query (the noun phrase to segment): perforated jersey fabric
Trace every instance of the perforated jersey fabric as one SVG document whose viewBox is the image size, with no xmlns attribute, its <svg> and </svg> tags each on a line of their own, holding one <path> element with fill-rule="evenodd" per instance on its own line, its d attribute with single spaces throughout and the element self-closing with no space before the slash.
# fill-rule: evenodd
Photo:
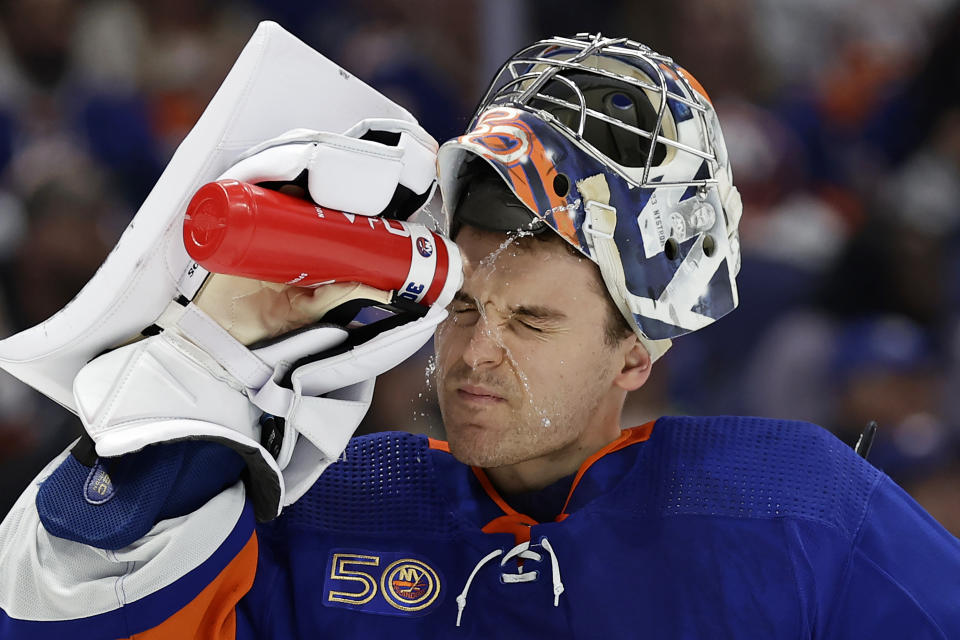
<svg viewBox="0 0 960 640">
<path fill-rule="evenodd" d="M 825 430 L 806 423 L 756 418 L 722 416 L 705 418 L 660 418 L 650 442 L 638 448 L 634 473 L 657 479 L 653 482 L 627 482 L 616 486 L 611 496 L 620 510 L 646 518 L 675 515 L 708 515 L 744 519 L 784 517 L 800 517 L 840 528 L 852 537 L 865 508 L 870 491 L 882 474 Z M 330 467 L 307 495 L 284 513 L 283 520 L 288 524 L 327 531 L 426 535 L 448 539 L 458 528 L 457 520 L 439 485 L 443 483 L 426 439 L 403 432 L 390 432 L 353 438 L 339 461 Z M 581 488 L 577 502 L 586 500 Z"/>
<path fill-rule="evenodd" d="M 343 460 L 331 466 L 303 499 L 276 522 L 259 527 L 265 549 L 254 587 L 242 604 L 253 628 L 266 637 L 309 637 L 320 630 L 344 638 L 381 637 L 403 632 L 413 637 L 650 638 L 960 638 L 960 544 L 921 511 L 896 485 L 825 430 L 808 423 L 734 417 L 658 419 L 650 438 L 604 456 L 587 469 L 573 491 L 565 520 L 529 526 L 530 549 L 539 559 L 525 559 L 520 572 L 537 576 L 529 582 L 515 579 L 518 566 L 483 559 L 497 550 L 505 554 L 518 542 L 511 533 L 495 533 L 489 526 L 505 513 L 478 482 L 476 473 L 444 451 L 430 448 L 426 438 L 398 432 L 354 438 Z M 429 567 L 440 586 L 422 609 L 404 610 L 391 601 L 389 566 Z M 469 598 L 459 627 L 456 601 L 471 575 Z M 557 567 L 564 589 L 558 597 L 551 576 Z M 896 525 L 898 541 L 880 543 Z"/>
<path fill-rule="evenodd" d="M 838 527 L 848 536 L 853 536 L 865 509 L 869 495 L 882 474 L 826 430 L 803 422 L 726 416 L 703 418 L 681 417 L 663 418 L 657 422 L 655 434 L 645 452 L 647 473 L 657 481 L 644 485 L 650 490 L 633 495 L 632 499 L 638 514 L 647 517 L 679 515 L 706 515 L 741 519 L 795 517 Z"/>
<path fill-rule="evenodd" d="M 662 640 L 712 639 L 923 640 L 960 638 L 960 544 L 888 478 L 821 428 L 806 423 L 735 417 L 678 417 L 626 431 L 621 444 L 581 467 L 563 512 L 550 522 L 518 513 L 485 482 L 485 472 L 462 465 L 440 445 L 407 433 L 376 434 L 353 439 L 341 460 L 330 466 L 306 495 L 273 522 L 255 524 L 239 483 L 191 514 L 164 521 L 134 546 L 136 561 L 113 561 L 110 553 L 90 564 L 90 578 L 122 586 L 131 567 L 138 585 L 158 585 L 156 591 L 112 604 L 97 595 L 95 616 L 49 622 L 42 612 L 10 595 L 18 592 L 0 576 L 0 636 L 7 638 L 109 638 L 120 623 L 132 634 L 151 629 L 162 618 L 230 622 L 213 633 L 206 626 L 180 627 L 174 636 L 158 630 L 153 637 L 248 638 L 516 638 L 549 640 L 647 637 Z M 38 603 L 78 587 L 45 581 L 30 533 L 38 516 L 24 512 L 26 526 L 9 535 L 10 519 L 0 529 L 0 559 L 19 573 L 35 571 Z M 211 548 L 207 537 L 216 530 L 223 541 L 203 562 L 193 554 L 189 570 L 177 579 L 165 554 Z M 211 522 L 211 507 L 223 498 L 225 510 Z M 546 487 L 543 495 L 554 501 L 559 487 Z M 88 571 L 70 562 L 72 573 Z M 149 609 L 149 620 L 136 612 Z"/>
<path fill-rule="evenodd" d="M 449 539 L 456 527 L 454 519 L 436 484 L 436 474 L 426 438 L 414 437 L 407 433 L 391 432 L 352 439 L 338 461 L 329 467 L 306 495 L 284 512 L 283 521 L 286 525 L 336 533 L 362 532 L 368 534 L 413 535 Z"/>
</svg>

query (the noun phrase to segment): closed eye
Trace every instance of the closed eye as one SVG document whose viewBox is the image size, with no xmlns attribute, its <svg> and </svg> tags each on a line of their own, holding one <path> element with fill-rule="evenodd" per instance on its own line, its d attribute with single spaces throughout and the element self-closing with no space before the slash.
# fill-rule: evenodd
<svg viewBox="0 0 960 640">
<path fill-rule="evenodd" d="M 479 318 L 479 313 L 475 306 L 469 305 L 465 305 L 455 302 L 450 309 L 451 315 L 451 319 L 455 324 L 463 326 L 470 326 L 477 322 Z"/>
<path fill-rule="evenodd" d="M 544 330 L 536 326 L 524 321 L 519 321 L 520 325 L 527 329 L 537 333 L 543 333 Z"/>
<path fill-rule="evenodd" d="M 450 310 L 453 314 L 458 315 L 473 312 L 477 312 L 477 307 L 470 305 L 461 305 L 455 303 Z"/>
</svg>

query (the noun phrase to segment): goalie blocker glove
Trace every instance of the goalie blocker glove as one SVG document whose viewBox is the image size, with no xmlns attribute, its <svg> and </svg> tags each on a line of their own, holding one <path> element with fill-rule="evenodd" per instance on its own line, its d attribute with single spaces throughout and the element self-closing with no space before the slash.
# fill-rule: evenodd
<svg viewBox="0 0 960 640">
<path fill-rule="evenodd" d="M 73 384 L 74 405 L 100 460 L 81 455 L 71 456 L 42 486 L 36 502 L 44 525 L 61 537 L 103 548 L 121 548 L 145 534 L 156 520 L 183 514 L 236 479 L 239 458 L 247 471 L 247 486 L 258 520 L 269 520 L 307 491 L 326 466 L 336 460 L 369 407 L 376 375 L 396 366 L 429 340 L 463 278 L 457 247 L 447 242 L 449 265 L 439 296 L 426 313 L 400 313 L 365 327 L 348 330 L 333 324 L 314 325 L 274 338 L 251 351 L 239 339 L 271 337 L 262 327 L 225 326 L 222 305 L 205 310 L 202 298 L 173 301 L 155 322 L 158 333 L 100 355 L 81 369 Z M 258 147 L 220 177 L 256 183 L 305 179 L 311 199 L 318 199 L 313 187 L 336 201 L 331 186 L 310 177 L 328 167 L 324 152 L 327 134 L 297 131 Z M 398 198 L 371 198 L 371 191 L 384 191 L 383 185 L 352 191 L 363 195 L 357 203 L 338 201 L 338 206 L 368 214 Z M 249 286 L 251 281 L 211 273 L 204 288 L 217 291 L 216 300 L 233 299 L 230 287 Z M 360 139 L 351 153 L 336 159 L 343 166 L 351 156 L 361 158 L 355 171 L 372 170 L 371 150 L 385 145 Z M 336 285 L 334 303 L 357 296 L 377 299 L 379 291 L 354 285 Z M 418 126 L 404 122 L 386 123 L 380 119 L 376 125 L 426 135 Z M 187 480 L 202 471 L 210 475 L 204 483 Z M 185 446 L 162 444 L 184 441 L 209 441 Z M 395 179 L 412 181 L 401 166 Z M 99 489 L 108 495 L 102 503 L 91 493 Z M 396 153 L 385 148 L 389 163 L 396 164 Z M 433 166 L 423 162 L 418 172 L 422 175 Z M 358 130 L 368 131 L 370 122 L 358 124 Z M 428 194 L 433 187 L 418 185 Z M 95 507 L 98 518 L 89 517 Z"/>
</svg>

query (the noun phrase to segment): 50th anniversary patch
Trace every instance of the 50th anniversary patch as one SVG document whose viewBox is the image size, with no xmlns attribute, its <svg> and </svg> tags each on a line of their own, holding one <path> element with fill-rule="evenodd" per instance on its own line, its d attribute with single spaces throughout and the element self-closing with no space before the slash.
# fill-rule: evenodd
<svg viewBox="0 0 960 640">
<path fill-rule="evenodd" d="M 323 602 L 324 606 L 345 608 L 369 613 L 404 616 L 419 616 L 430 612 L 442 601 L 443 581 L 439 573 L 425 560 L 405 553 L 372 551 L 349 549 L 333 549 L 328 561 L 324 585 Z"/>
</svg>

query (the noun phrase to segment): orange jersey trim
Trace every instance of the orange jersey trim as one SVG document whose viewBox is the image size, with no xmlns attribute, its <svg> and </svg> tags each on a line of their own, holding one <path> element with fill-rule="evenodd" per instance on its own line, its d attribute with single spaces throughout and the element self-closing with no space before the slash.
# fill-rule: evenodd
<svg viewBox="0 0 960 640">
<path fill-rule="evenodd" d="M 509 505 L 496 489 L 483 469 L 476 467 L 470 467 L 488 496 L 505 514 L 494 519 L 481 529 L 486 533 L 499 533 L 504 532 L 514 534 L 518 544 L 530 539 L 529 527 L 540 523 L 528 515 L 518 512 Z M 589 468 L 604 456 L 641 442 L 647 441 L 651 436 L 656 421 L 652 421 L 640 426 L 623 430 L 619 437 L 586 459 L 579 468 L 560 514 L 553 520 L 560 523 L 568 517 L 567 508 L 580 481 Z M 430 444 L 431 448 L 449 451 L 448 443 L 431 439 Z"/>
<path fill-rule="evenodd" d="M 651 421 L 641 426 L 623 430 L 618 438 L 589 457 L 584 462 L 579 468 L 560 514 L 556 517 L 555 521 L 560 522 L 568 517 L 567 508 L 575 490 L 586 471 L 597 461 L 606 455 L 617 451 L 637 443 L 647 441 L 652 433 L 655 421 Z"/>
<path fill-rule="evenodd" d="M 450 453 L 450 450 L 448 442 L 428 437 L 428 445 L 430 449 L 440 450 L 445 452 Z"/>
<path fill-rule="evenodd" d="M 521 514 L 511 507 L 496 490 L 486 473 L 478 467 L 470 467 L 487 494 L 505 514 L 494 519 L 482 528 L 483 533 L 510 533 L 514 535 L 517 544 L 530 540 L 530 527 L 539 523 L 535 519 L 525 514 Z"/>
<path fill-rule="evenodd" d="M 191 638 L 205 640 L 234 640 L 236 636 L 236 605 L 252 587 L 256 573 L 258 553 L 258 542 L 255 531 L 244 547 L 219 574 L 214 581 L 207 585 L 190 603 L 159 625 L 147 631 L 130 636 L 130 640 L 154 640 L 176 638 Z"/>
<path fill-rule="evenodd" d="M 538 522 L 518 512 L 510 506 L 495 488 L 483 469 L 479 467 L 471 467 L 471 469 L 479 481 L 485 492 L 502 511 L 508 516 L 516 517 L 520 516 L 527 517 L 532 521 L 532 524 L 537 524 Z"/>
<path fill-rule="evenodd" d="M 526 515 L 518 513 L 514 515 L 504 515 L 494 519 L 482 528 L 482 532 L 490 534 L 495 533 L 509 533 L 514 535 L 515 544 L 520 544 L 524 542 L 528 542 L 531 538 L 530 533 L 530 528 L 534 525 L 539 524 L 536 520 Z"/>
</svg>

